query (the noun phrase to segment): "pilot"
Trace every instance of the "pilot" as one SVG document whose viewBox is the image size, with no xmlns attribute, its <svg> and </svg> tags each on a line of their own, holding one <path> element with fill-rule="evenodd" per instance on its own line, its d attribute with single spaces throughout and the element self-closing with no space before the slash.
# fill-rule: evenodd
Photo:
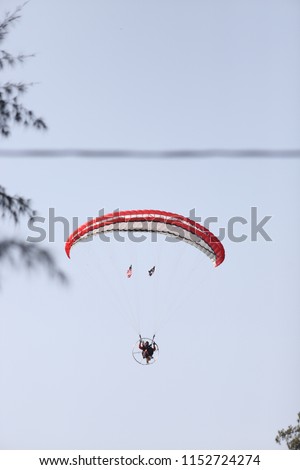
<svg viewBox="0 0 300 470">
<path fill-rule="evenodd" d="M 156 350 L 156 345 L 154 341 L 151 342 L 151 345 L 148 340 L 144 342 L 140 335 L 139 349 L 143 350 L 142 351 L 142 357 L 145 358 L 148 365 L 149 363 L 153 357 L 153 355 Z"/>
</svg>

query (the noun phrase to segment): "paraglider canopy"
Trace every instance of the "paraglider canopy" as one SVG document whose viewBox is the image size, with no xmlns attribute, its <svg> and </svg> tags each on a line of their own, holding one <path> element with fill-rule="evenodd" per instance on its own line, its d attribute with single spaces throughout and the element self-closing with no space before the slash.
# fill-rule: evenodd
<svg viewBox="0 0 300 470">
<path fill-rule="evenodd" d="M 157 210 L 131 210 L 129 211 L 120 211 L 104 215 L 91 220 L 81 226 L 71 234 L 66 243 L 65 248 L 67 256 L 70 257 L 70 251 L 75 244 L 89 237 L 106 232 L 117 231 L 126 231 L 155 232 L 180 239 L 200 250 L 211 259 L 215 266 L 219 266 L 223 261 L 225 257 L 225 252 L 222 244 L 218 238 L 206 228 L 193 220 L 178 214 Z"/>
</svg>

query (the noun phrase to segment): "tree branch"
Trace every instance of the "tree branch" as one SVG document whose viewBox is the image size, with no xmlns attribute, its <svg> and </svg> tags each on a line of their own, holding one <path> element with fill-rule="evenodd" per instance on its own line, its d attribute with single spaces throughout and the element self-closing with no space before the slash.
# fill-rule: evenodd
<svg viewBox="0 0 300 470">
<path fill-rule="evenodd" d="M 22 9 L 28 2 L 26 2 L 16 8 L 14 12 L 10 13 L 6 13 L 4 20 L 0 23 L 0 42 L 5 39 L 9 29 L 9 27 L 21 17 L 20 13 Z"/>
<path fill-rule="evenodd" d="M 35 215 L 35 211 L 31 208 L 29 199 L 25 199 L 19 196 L 11 196 L 7 194 L 5 189 L 0 185 L 0 206 L 1 216 L 5 218 L 6 214 L 7 214 L 13 218 L 15 223 L 19 223 L 20 216 L 26 215 L 30 218 Z"/>
<path fill-rule="evenodd" d="M 52 256 L 47 250 L 40 248 L 35 244 L 8 239 L 0 241 L 0 265 L 3 265 L 3 262 L 8 262 L 13 266 L 19 266 L 23 264 L 26 269 L 31 270 L 35 269 L 40 266 L 46 268 L 50 276 L 55 278 L 66 285 L 67 281 L 67 278 L 63 272 L 56 267 L 56 264 Z"/>
</svg>

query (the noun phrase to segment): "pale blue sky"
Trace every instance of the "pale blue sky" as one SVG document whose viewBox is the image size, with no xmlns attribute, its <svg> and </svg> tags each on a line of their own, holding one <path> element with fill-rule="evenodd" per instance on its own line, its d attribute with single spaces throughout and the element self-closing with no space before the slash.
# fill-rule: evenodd
<svg viewBox="0 0 300 470">
<path fill-rule="evenodd" d="M 7 272 L 1 294 L 0 329 L 0 445 L 1 449 L 90 448 L 122 449 L 277 448 L 274 441 L 277 430 L 294 422 L 299 408 L 299 243 L 299 160 L 281 159 L 144 160 L 132 159 L 0 159 L 1 183 L 11 192 L 29 196 L 47 223 L 49 207 L 69 220 L 76 215 L 82 222 L 102 209 L 156 208 L 187 214 L 193 207 L 201 217 L 217 216 L 221 228 L 235 215 L 249 219 L 250 207 L 257 206 L 259 217 L 273 215 L 267 226 L 272 241 L 234 243 L 225 237 L 226 261 L 217 270 L 195 249 L 158 244 L 159 266 L 155 280 L 157 289 L 155 304 L 140 275 L 132 279 L 137 285 L 136 299 L 145 323 L 150 324 L 152 316 L 165 316 L 174 296 L 181 297 L 173 317 L 157 334 L 161 352 L 159 362 L 151 367 L 139 367 L 130 356 L 136 333 L 126 321 L 127 300 L 119 301 L 135 284 L 126 284 L 123 275 L 128 258 L 135 257 L 141 273 L 148 265 L 153 252 L 152 246 L 132 247 L 116 244 L 102 253 L 91 244 L 79 246 L 70 261 L 65 257 L 62 229 L 57 225 L 55 243 L 44 242 L 72 280 L 67 290 L 42 275 Z M 226 147 L 231 148 L 298 148 L 300 143 L 299 3 L 292 1 L 225 1 L 167 1 L 163 2 L 113 1 L 32 1 L 26 6 L 22 20 L 9 36 L 4 48 L 24 52 L 38 52 L 37 56 L 11 74 L 19 79 L 39 82 L 26 97 L 27 103 L 46 118 L 50 129 L 45 135 L 17 129 L 10 140 L 2 141 L 2 148 L 131 148 L 138 149 Z M 19 230 L 5 225 L 5 232 L 24 237 L 30 234 L 24 223 Z M 13 0 L 2 2 L 6 9 L 18 4 Z M 152 428 L 147 437 L 141 430 L 142 425 Z M 183 276 L 176 267 L 179 258 Z"/>
</svg>

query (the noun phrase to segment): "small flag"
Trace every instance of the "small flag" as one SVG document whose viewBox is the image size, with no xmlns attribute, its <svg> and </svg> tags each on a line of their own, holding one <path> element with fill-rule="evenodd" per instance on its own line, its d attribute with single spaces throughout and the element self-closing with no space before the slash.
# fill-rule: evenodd
<svg viewBox="0 0 300 470">
<path fill-rule="evenodd" d="M 154 274 L 155 270 L 155 266 L 153 266 L 148 272 L 149 276 L 152 276 Z"/>
<path fill-rule="evenodd" d="M 132 265 L 130 265 L 127 271 L 127 278 L 130 278 L 132 275 Z"/>
</svg>

